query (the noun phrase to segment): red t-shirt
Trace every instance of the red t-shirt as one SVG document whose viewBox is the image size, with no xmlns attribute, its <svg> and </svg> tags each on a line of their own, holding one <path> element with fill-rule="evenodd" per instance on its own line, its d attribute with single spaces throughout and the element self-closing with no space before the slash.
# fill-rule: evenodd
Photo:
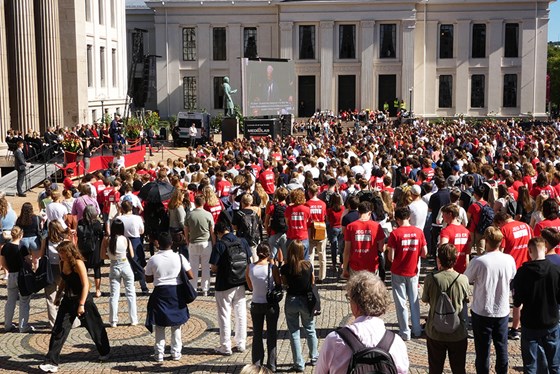
<svg viewBox="0 0 560 374">
<path fill-rule="evenodd" d="M 471 218 L 468 225 L 468 228 L 470 232 L 475 232 L 477 226 L 480 220 L 481 212 L 481 208 L 476 202 L 472 204 L 469 206 L 467 213 L 471 215 Z M 483 206 L 487 205 L 487 201 L 480 201 L 477 203 L 479 203 Z"/>
<path fill-rule="evenodd" d="M 103 192 L 105 196 L 103 202 L 103 213 L 109 214 L 110 210 L 111 204 L 116 204 L 120 201 L 120 197 L 121 195 L 119 191 L 111 187 L 107 187 Z"/>
<path fill-rule="evenodd" d="M 216 205 L 211 207 L 207 204 L 206 203 L 203 207 L 206 211 L 210 212 L 214 220 L 215 225 L 216 224 L 220 215 L 221 211 L 222 213 L 223 207 L 221 201 Z"/>
<path fill-rule="evenodd" d="M 426 181 L 429 182 L 430 182 L 432 178 L 433 178 L 435 174 L 435 170 L 431 167 L 427 167 L 429 168 L 423 168 L 422 170 L 426 175 Z"/>
<path fill-rule="evenodd" d="M 530 177 L 532 176 L 527 175 L 523 177 L 522 181 L 525 186 L 527 186 L 528 190 L 531 191 L 533 187 L 534 183 L 536 183 L 536 176 Z"/>
<path fill-rule="evenodd" d="M 216 192 L 218 197 L 228 197 L 232 186 L 230 182 L 225 179 L 220 180 L 222 181 L 216 182 Z"/>
<path fill-rule="evenodd" d="M 354 271 L 368 270 L 375 273 L 378 267 L 378 247 L 377 242 L 385 240 L 385 235 L 382 228 L 377 222 L 370 220 L 366 221 L 358 220 L 347 225 L 344 237 L 346 241 L 351 243 L 349 266 Z"/>
<path fill-rule="evenodd" d="M 341 208 L 340 211 L 337 212 L 332 209 L 328 208 L 327 211 L 327 221 L 328 221 L 331 228 L 340 228 L 341 226 L 341 222 L 342 216 L 345 210 Z"/>
<path fill-rule="evenodd" d="M 542 229 L 549 227 L 555 228 L 556 230 L 560 232 L 560 218 L 558 218 L 554 220 L 544 220 L 536 224 L 534 230 L 534 235 L 536 236 L 540 236 L 541 234 Z"/>
<path fill-rule="evenodd" d="M 557 195 L 555 188 L 550 185 L 548 185 L 544 187 L 540 187 L 536 185 L 534 185 L 530 192 L 530 196 L 536 199 L 536 197 L 540 194 L 546 195 L 550 198 L 551 198 L 555 199 Z"/>
<path fill-rule="evenodd" d="M 387 242 L 387 246 L 393 248 L 394 252 L 394 259 L 391 268 L 391 273 L 396 275 L 410 277 L 414 276 L 418 274 L 418 265 L 421 249 L 427 245 L 425 237 L 422 230 L 414 226 L 403 226 L 392 231 Z"/>
<path fill-rule="evenodd" d="M 325 222 L 326 218 L 327 210 L 325 202 L 319 199 L 312 199 L 307 201 L 305 205 L 309 207 L 310 211 L 310 216 L 311 218 L 308 227 L 312 227 L 312 222 Z"/>
<path fill-rule="evenodd" d="M 508 188 L 508 193 L 513 196 L 513 199 L 517 201 L 519 195 L 517 190 L 512 186 Z"/>
<path fill-rule="evenodd" d="M 286 223 L 288 228 L 287 235 L 287 239 L 296 240 L 294 239 L 304 240 L 308 239 L 308 223 L 310 219 L 310 210 L 308 206 L 304 205 L 291 205 L 286 208 L 285 215 Z"/>
<path fill-rule="evenodd" d="M 466 251 L 467 244 L 469 240 L 470 236 L 470 232 L 462 225 L 451 224 L 446 227 L 441 231 L 440 236 L 440 240 L 443 238 L 447 238 L 449 243 L 453 244 L 457 250 L 457 260 L 453 270 L 463 274 L 467 267 L 466 258 L 469 254 Z"/>
<path fill-rule="evenodd" d="M 75 185 L 73 185 L 73 181 L 67 176 L 66 176 L 63 181 L 64 188 L 67 190 L 73 189 L 71 188 Z"/>
<path fill-rule="evenodd" d="M 522 181 L 520 181 L 516 180 L 516 182 L 515 180 L 512 186 L 515 191 L 518 191 L 519 187 L 523 186 L 524 185 Z"/>
<path fill-rule="evenodd" d="M 278 161 L 282 160 L 282 154 L 278 152 L 274 152 L 269 155 L 275 160 Z"/>
<path fill-rule="evenodd" d="M 267 170 L 262 171 L 259 177 L 259 180 L 265 192 L 269 195 L 273 194 L 275 190 L 275 177 L 274 173 L 271 169 L 267 169 Z"/>
<path fill-rule="evenodd" d="M 504 250 L 504 253 L 511 255 L 514 259 L 516 263 L 516 268 L 519 269 L 523 263 L 529 260 L 528 251 L 528 242 L 533 236 L 533 231 L 531 227 L 525 223 L 517 221 L 513 221 L 505 224 L 501 229 L 503 236 L 501 246 Z"/>
</svg>

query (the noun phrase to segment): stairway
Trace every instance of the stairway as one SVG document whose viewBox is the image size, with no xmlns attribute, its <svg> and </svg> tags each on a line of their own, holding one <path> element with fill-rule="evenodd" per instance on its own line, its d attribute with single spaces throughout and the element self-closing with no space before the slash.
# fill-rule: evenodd
<svg viewBox="0 0 560 374">
<path fill-rule="evenodd" d="M 27 191 L 41 183 L 46 179 L 51 177 L 58 169 L 54 163 L 49 163 L 43 164 L 37 163 L 39 164 L 33 164 L 26 170 L 26 174 L 23 186 L 24 191 Z M 5 192 L 7 196 L 15 196 L 17 192 L 16 184 L 17 180 L 17 172 L 15 170 L 0 178 L 0 191 Z"/>
</svg>

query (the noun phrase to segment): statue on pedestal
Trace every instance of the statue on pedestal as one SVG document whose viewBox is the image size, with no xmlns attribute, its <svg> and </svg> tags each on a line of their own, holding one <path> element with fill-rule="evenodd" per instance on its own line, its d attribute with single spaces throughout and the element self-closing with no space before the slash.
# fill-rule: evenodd
<svg viewBox="0 0 560 374">
<path fill-rule="evenodd" d="M 237 92 L 237 89 L 231 89 L 231 87 L 229 83 L 229 76 L 228 78 L 227 76 L 223 78 L 224 100 L 224 116 L 227 117 L 233 117 L 235 116 L 234 109 L 234 104 L 231 95 Z"/>
</svg>

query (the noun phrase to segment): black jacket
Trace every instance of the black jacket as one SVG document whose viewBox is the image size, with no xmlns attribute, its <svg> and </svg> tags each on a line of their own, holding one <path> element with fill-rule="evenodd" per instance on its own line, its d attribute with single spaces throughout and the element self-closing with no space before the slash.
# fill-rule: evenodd
<svg viewBox="0 0 560 374">
<path fill-rule="evenodd" d="M 18 148 L 17 148 L 14 153 L 15 164 L 15 168 L 18 172 L 25 171 L 26 165 L 26 160 L 22 150 Z"/>
</svg>

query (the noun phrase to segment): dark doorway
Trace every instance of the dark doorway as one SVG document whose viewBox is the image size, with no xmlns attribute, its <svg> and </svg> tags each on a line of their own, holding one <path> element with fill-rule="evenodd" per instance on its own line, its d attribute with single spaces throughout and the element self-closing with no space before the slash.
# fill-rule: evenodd
<svg viewBox="0 0 560 374">
<path fill-rule="evenodd" d="M 356 75 L 338 75 L 338 110 L 354 110 L 356 106 Z"/>
<path fill-rule="evenodd" d="M 315 94 L 316 86 L 315 88 L 316 76 L 298 76 L 298 117 L 310 117 L 314 114 L 315 110 Z"/>
<path fill-rule="evenodd" d="M 396 97 L 396 75 L 379 75 L 378 82 L 378 109 L 382 111 L 385 103 L 389 104 L 390 116 L 396 116 L 396 110 L 393 103 Z"/>
</svg>

